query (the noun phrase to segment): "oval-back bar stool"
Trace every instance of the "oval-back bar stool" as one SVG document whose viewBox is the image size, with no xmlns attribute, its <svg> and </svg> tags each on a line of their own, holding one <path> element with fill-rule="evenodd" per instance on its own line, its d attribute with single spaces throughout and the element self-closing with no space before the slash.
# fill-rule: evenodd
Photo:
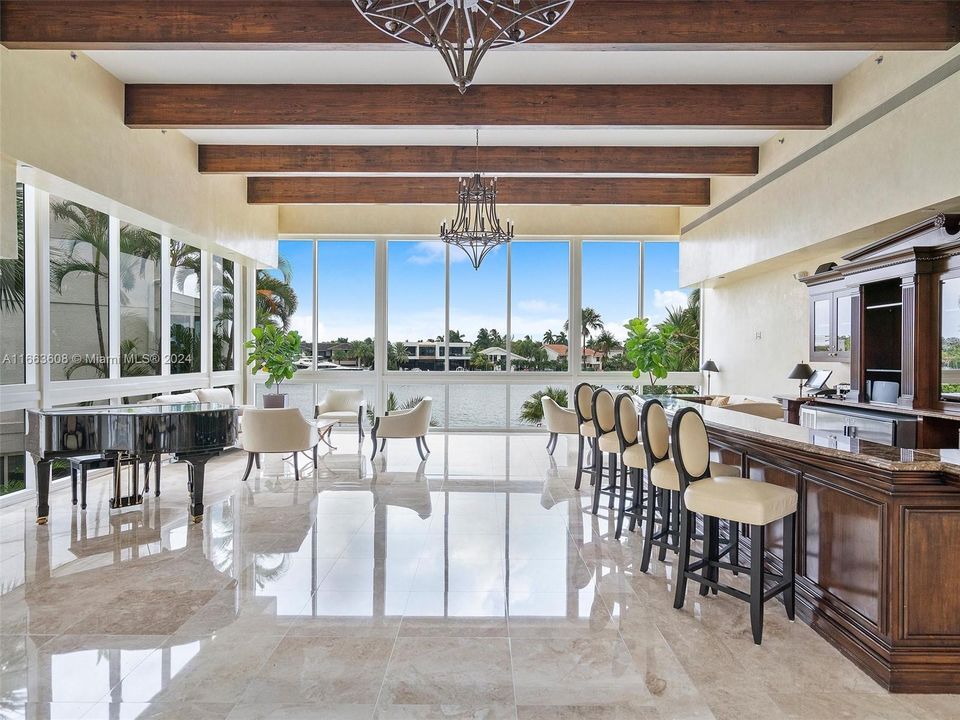
<svg viewBox="0 0 960 720">
<path fill-rule="evenodd" d="M 659 547 L 658 558 L 661 562 L 665 560 L 667 550 L 677 552 L 679 548 L 680 482 L 677 469 L 670 454 L 670 428 L 663 405 L 658 399 L 650 399 L 644 403 L 641 413 L 640 425 L 649 485 L 644 532 L 645 540 L 641 563 L 641 572 L 647 572 L 653 546 Z M 711 461 L 709 470 L 713 476 L 740 476 L 740 468 Z M 729 552 L 733 563 L 738 562 L 738 526 L 734 523 L 729 526 Z"/>
<path fill-rule="evenodd" d="M 596 454 L 595 442 L 596 434 L 593 422 L 592 405 L 593 386 L 588 383 L 579 383 L 574 390 L 574 407 L 577 417 L 579 431 L 577 468 L 576 475 L 575 488 L 580 489 L 583 474 L 588 473 L 591 478 L 591 485 L 594 484 L 594 464 L 593 459 Z M 591 459 L 589 464 L 586 463 L 586 456 L 585 449 L 589 449 Z"/>
<path fill-rule="evenodd" d="M 701 583 L 701 596 L 711 589 L 724 592 L 749 603 L 753 640 L 759 645 L 762 639 L 764 602 L 782 593 L 788 618 L 793 621 L 795 608 L 795 519 L 798 501 L 797 491 L 781 486 L 740 477 L 712 477 L 709 459 L 709 443 L 706 428 L 700 415 L 692 408 L 684 408 L 675 415 L 672 431 L 673 453 L 682 491 L 679 560 L 674 607 L 680 609 L 684 604 L 687 580 L 691 579 Z M 749 568 L 720 561 L 718 519 L 750 525 L 751 563 Z M 783 575 L 765 572 L 765 534 L 767 525 L 783 520 Z M 750 593 L 719 583 L 720 569 L 750 572 Z M 691 564 L 691 543 L 693 536 L 695 514 L 702 514 L 704 522 L 703 558 Z M 773 579 L 772 588 L 765 590 L 766 579 Z"/>
<path fill-rule="evenodd" d="M 620 538 L 625 517 L 630 516 L 630 531 L 635 529 L 637 520 L 641 518 L 645 504 L 649 499 L 644 497 L 642 474 L 646 469 L 646 454 L 640 437 L 639 418 L 633 396 L 628 393 L 622 393 L 615 399 L 615 424 L 620 447 L 620 456 L 622 467 L 622 483 L 618 516 L 615 537 Z M 630 491 L 630 503 L 627 507 L 628 487 Z"/>
<path fill-rule="evenodd" d="M 612 509 L 616 498 L 618 477 L 618 459 L 620 451 L 620 444 L 616 429 L 615 401 L 611 392 L 605 388 L 598 388 L 592 395 L 592 412 L 596 438 L 596 449 L 593 460 L 593 469 L 595 482 L 594 487 L 592 513 L 597 515 L 601 495 L 606 494 L 609 498 L 608 507 Z M 606 477 L 610 483 L 604 488 L 603 484 L 604 474 L 603 455 L 607 454 L 607 470 Z"/>
</svg>

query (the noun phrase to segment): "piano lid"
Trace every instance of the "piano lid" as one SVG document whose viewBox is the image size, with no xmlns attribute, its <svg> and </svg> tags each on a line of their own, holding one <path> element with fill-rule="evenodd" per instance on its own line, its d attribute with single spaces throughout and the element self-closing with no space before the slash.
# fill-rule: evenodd
<svg viewBox="0 0 960 720">
<path fill-rule="evenodd" d="M 179 403 L 160 405 L 134 405 L 58 408 L 51 408 L 29 411 L 40 415 L 55 416 L 80 415 L 128 415 L 151 416 L 175 413 L 200 413 L 233 410 L 239 410 L 238 406 L 215 403 L 195 403 Z"/>
</svg>

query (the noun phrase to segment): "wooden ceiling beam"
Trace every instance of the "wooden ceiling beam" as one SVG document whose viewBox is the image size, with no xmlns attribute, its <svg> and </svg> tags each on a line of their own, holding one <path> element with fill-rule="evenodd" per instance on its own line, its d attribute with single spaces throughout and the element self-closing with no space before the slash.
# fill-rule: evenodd
<svg viewBox="0 0 960 720">
<path fill-rule="evenodd" d="M 131 84 L 125 88 L 125 123 L 132 128 L 292 127 L 299 126 L 581 126 L 655 126 L 796 129 L 824 129 L 832 120 L 832 86 L 822 85 L 476 85 L 462 95 L 448 85 L 162 84 Z"/>
<path fill-rule="evenodd" d="M 476 150 L 470 146 L 419 146 L 201 145 L 198 149 L 198 168 L 201 173 L 294 174 L 315 173 L 344 175 L 459 174 L 472 170 L 476 163 Z M 558 175 L 592 174 L 597 175 L 625 174 L 646 175 L 755 175 L 758 171 L 759 148 L 753 147 L 607 147 L 526 147 L 501 146 L 482 148 L 480 157 L 484 172 L 490 175 L 515 173 Z"/>
<path fill-rule="evenodd" d="M 498 204 L 615 205 L 664 205 L 705 206 L 710 204 L 710 181 L 706 179 L 662 178 L 505 178 L 498 179 Z M 458 185 L 454 178 L 436 177 L 250 177 L 247 181 L 248 204 L 454 204 Z"/>
<path fill-rule="evenodd" d="M 960 7 L 953 0 L 848 0 L 840 3 L 814 0 L 577 0 L 567 17 L 550 32 L 528 44 L 529 48 L 639 49 L 643 48 L 724 49 L 909 49 L 918 50 L 945 49 L 960 41 Z M 0 9 L 0 41 L 9 48 L 51 49 L 56 48 L 83 49 L 114 48 L 137 49 L 249 49 L 387 47 L 394 41 L 365 21 L 347 0 L 4 0 Z"/>
</svg>

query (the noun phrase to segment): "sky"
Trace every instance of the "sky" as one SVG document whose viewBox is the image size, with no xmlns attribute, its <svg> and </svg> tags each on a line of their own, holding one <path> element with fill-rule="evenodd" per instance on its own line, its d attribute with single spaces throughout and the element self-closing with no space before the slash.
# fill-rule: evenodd
<svg viewBox="0 0 960 720">
<path fill-rule="evenodd" d="M 433 339 L 443 334 L 446 248 L 441 242 L 391 241 L 388 246 L 388 332 L 391 342 Z M 318 243 L 318 308 L 321 342 L 347 336 L 351 340 L 374 336 L 374 241 L 325 241 Z M 568 314 L 568 242 L 512 242 L 512 331 L 515 339 L 528 335 L 541 340 L 545 331 L 560 332 Z M 620 339 L 626 338 L 625 322 L 639 314 L 640 242 L 583 242 L 582 302 L 599 312 L 606 328 Z M 487 256 L 476 272 L 463 252 L 450 247 L 450 326 L 472 341 L 481 327 L 506 332 L 507 300 L 507 249 L 500 246 Z M 647 243 L 644 247 L 643 312 L 655 322 L 662 320 L 668 307 L 685 306 L 687 293 L 678 289 L 678 243 Z M 281 240 L 280 252 L 294 267 L 293 285 L 300 301 L 291 326 L 306 339 L 312 339 L 311 303 L 313 275 L 313 253 L 310 241 Z"/>
</svg>

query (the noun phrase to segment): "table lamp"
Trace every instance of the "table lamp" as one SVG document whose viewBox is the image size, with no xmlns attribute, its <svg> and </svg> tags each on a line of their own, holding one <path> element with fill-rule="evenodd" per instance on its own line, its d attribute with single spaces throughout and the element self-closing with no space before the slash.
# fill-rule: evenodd
<svg viewBox="0 0 960 720">
<path fill-rule="evenodd" d="M 710 396 L 710 389 L 711 373 L 719 372 L 719 369 L 714 361 L 709 359 L 701 365 L 700 370 L 707 373 L 707 391 L 706 395 Z"/>
<path fill-rule="evenodd" d="M 807 363 L 798 363 L 787 377 L 789 379 L 800 380 L 799 387 L 799 393 L 800 397 L 803 397 L 803 388 L 804 382 L 812 376 L 814 371 Z"/>
</svg>

